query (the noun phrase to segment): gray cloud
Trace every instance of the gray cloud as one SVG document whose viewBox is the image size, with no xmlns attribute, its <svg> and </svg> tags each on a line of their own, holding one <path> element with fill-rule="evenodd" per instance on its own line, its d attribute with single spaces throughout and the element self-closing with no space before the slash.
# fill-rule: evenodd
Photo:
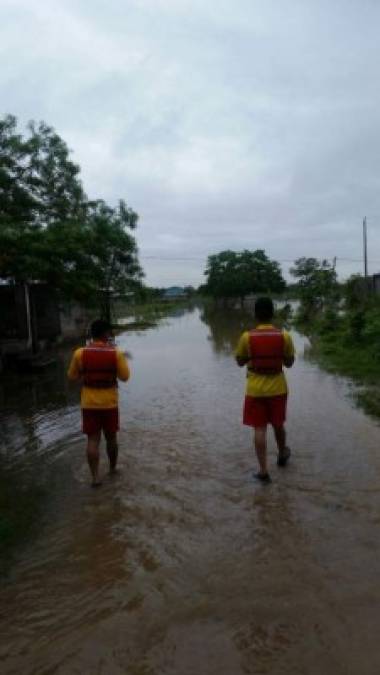
<svg viewBox="0 0 380 675">
<path fill-rule="evenodd" d="M 361 218 L 368 215 L 371 271 L 380 268 L 380 237 L 377 226 L 380 215 L 379 166 L 380 146 L 378 127 L 379 100 L 377 66 L 380 54 L 378 35 L 380 6 L 372 0 L 299 1 L 229 0 L 96 0 L 88 4 L 82 0 L 3 0 L 0 9 L 0 88 L 4 111 L 16 114 L 22 123 L 30 119 L 43 119 L 52 124 L 73 149 L 74 159 L 81 164 L 85 188 L 90 195 L 114 202 L 121 196 L 141 214 L 137 237 L 149 284 L 200 283 L 207 254 L 226 248 L 260 247 L 289 267 L 287 261 L 301 255 L 338 256 L 338 270 L 344 276 L 362 267 L 342 258 L 361 258 Z M 182 258 L 172 261 L 158 258 Z"/>
</svg>

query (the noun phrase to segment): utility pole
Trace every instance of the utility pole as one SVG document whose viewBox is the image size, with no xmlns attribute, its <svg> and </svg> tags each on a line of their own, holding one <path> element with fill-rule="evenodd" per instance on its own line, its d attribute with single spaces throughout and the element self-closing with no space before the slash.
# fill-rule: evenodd
<svg viewBox="0 0 380 675">
<path fill-rule="evenodd" d="M 367 221 L 366 217 L 364 217 L 363 222 L 363 249 L 364 271 L 364 277 L 367 278 L 368 276 L 368 267 L 367 246 Z"/>
</svg>

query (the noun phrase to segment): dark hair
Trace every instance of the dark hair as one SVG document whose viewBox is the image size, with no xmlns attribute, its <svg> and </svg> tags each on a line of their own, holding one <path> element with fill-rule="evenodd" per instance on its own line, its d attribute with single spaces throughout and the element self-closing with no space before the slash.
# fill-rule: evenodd
<svg viewBox="0 0 380 675">
<path fill-rule="evenodd" d="M 111 328 L 110 324 L 106 321 L 101 319 L 96 319 L 91 325 L 90 329 L 91 335 L 93 339 L 104 337 L 110 332 Z"/>
<path fill-rule="evenodd" d="M 272 300 L 268 297 L 259 297 L 255 303 L 255 315 L 256 319 L 263 321 L 272 320 L 274 313 L 274 306 Z"/>
</svg>

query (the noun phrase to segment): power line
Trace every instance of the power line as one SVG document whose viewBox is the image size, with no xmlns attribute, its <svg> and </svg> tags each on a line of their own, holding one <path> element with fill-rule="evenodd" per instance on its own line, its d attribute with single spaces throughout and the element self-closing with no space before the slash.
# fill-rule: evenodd
<svg viewBox="0 0 380 675">
<path fill-rule="evenodd" d="M 202 258 L 186 257 L 167 257 L 163 256 L 145 255 L 141 255 L 140 258 L 145 259 L 150 259 L 166 261 L 203 261 L 208 257 L 206 256 Z"/>
<path fill-rule="evenodd" d="M 141 255 L 140 258 L 144 259 L 174 262 L 204 262 L 208 256 L 200 257 L 172 257 L 152 255 Z M 361 258 L 356 259 L 336 256 L 337 263 L 342 262 L 359 263 L 363 262 Z M 296 259 L 277 259 L 276 257 L 277 262 L 288 263 L 294 263 Z M 368 261 L 371 263 L 380 263 L 380 259 L 372 259 Z M 298 256 L 299 258 L 303 257 L 307 258 L 312 256 Z M 329 256 L 322 257 L 322 259 L 329 259 Z"/>
</svg>

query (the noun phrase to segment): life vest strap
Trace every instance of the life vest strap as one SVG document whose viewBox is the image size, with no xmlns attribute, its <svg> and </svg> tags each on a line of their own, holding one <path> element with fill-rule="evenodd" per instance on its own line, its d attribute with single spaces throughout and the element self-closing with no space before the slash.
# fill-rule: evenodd
<svg viewBox="0 0 380 675">
<path fill-rule="evenodd" d="M 265 366 L 259 368 L 251 367 L 248 366 L 248 371 L 259 375 L 277 375 L 283 372 L 282 368 L 280 369 L 266 369 Z"/>
<path fill-rule="evenodd" d="M 117 380 L 113 381 L 91 380 L 90 382 L 86 382 L 86 380 L 84 380 L 84 386 L 97 389 L 107 389 L 114 388 L 118 386 Z"/>
</svg>

